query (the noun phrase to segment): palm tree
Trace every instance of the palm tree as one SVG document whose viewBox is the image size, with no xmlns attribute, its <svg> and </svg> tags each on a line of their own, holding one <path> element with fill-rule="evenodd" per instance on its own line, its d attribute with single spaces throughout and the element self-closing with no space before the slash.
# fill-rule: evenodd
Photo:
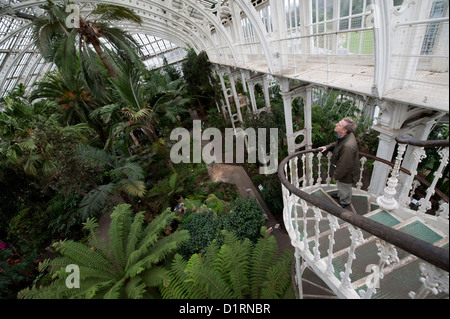
<svg viewBox="0 0 450 319">
<path fill-rule="evenodd" d="M 169 75 L 154 71 L 147 73 L 143 73 L 129 65 L 123 67 L 123 72 L 118 78 L 111 80 L 113 91 L 112 95 L 116 103 L 108 105 L 95 113 L 102 115 L 105 119 L 109 120 L 113 114 L 120 109 L 125 118 L 119 124 L 122 131 L 124 121 L 131 131 L 138 128 L 142 130 L 152 143 L 156 142 L 158 138 L 157 129 L 159 122 L 164 119 L 171 123 L 176 123 L 179 119 L 179 115 L 189 111 L 183 107 L 190 102 L 190 99 L 183 97 L 183 92 L 185 88 L 183 84 L 183 79 L 179 79 L 171 81 Z"/>
<path fill-rule="evenodd" d="M 98 67 L 96 62 L 99 58 L 111 78 L 117 78 L 118 74 L 119 62 L 130 61 L 141 67 L 142 63 L 139 57 L 137 45 L 131 36 L 119 28 L 110 26 L 118 21 L 129 21 L 141 24 L 142 19 L 130 9 L 116 5 L 98 4 L 91 13 L 84 17 L 79 16 L 79 27 L 69 27 L 65 24 L 69 14 L 65 10 L 68 3 L 62 4 L 56 4 L 48 0 L 46 4 L 41 7 L 46 11 L 46 15 L 38 18 L 33 21 L 34 26 L 33 37 L 36 44 L 43 57 L 57 65 L 64 72 L 72 69 L 76 59 L 80 59 L 85 78 L 91 80 L 99 80 L 103 72 Z M 93 16 L 95 20 L 88 20 L 89 16 Z"/>
<path fill-rule="evenodd" d="M 90 116 L 91 112 L 99 107 L 99 102 L 86 87 L 82 78 L 81 72 L 78 71 L 74 74 L 66 74 L 63 76 L 61 72 L 55 71 L 47 73 L 35 86 L 29 97 L 29 101 L 33 102 L 37 100 L 46 99 L 57 102 L 61 109 L 61 125 L 75 125 L 81 123 L 86 123 L 97 132 L 103 143 L 106 143 L 108 137 L 102 125 L 102 122 Z"/>
<path fill-rule="evenodd" d="M 54 167 L 52 144 L 38 138 L 40 131 L 46 127 L 51 127 L 61 135 L 68 134 L 78 138 L 80 141 L 87 136 L 88 128 L 86 124 L 82 123 L 72 126 L 61 126 L 59 123 L 59 111 L 58 107 L 55 103 L 45 100 L 30 104 L 24 94 L 23 86 L 19 86 L 2 99 L 0 106 L 4 105 L 3 110 L 0 114 L 0 178 L 3 171 L 8 168 L 21 171 L 28 175 L 41 176 L 49 175 Z"/>
<path fill-rule="evenodd" d="M 36 285 L 20 292 L 18 296 L 24 298 L 128 298 L 132 299 L 143 298 L 157 298 L 159 295 L 157 287 L 169 279 L 168 271 L 161 266 L 165 259 L 176 250 L 180 243 L 188 239 L 188 232 L 184 230 L 175 231 L 165 237 L 164 231 L 173 220 L 175 213 L 166 210 L 147 225 L 144 220 L 144 211 L 134 214 L 126 203 L 116 207 L 111 215 L 111 222 L 109 230 L 109 243 L 98 236 L 98 224 L 95 219 L 88 219 L 85 224 L 85 228 L 89 233 L 87 244 L 70 240 L 60 241 L 53 245 L 60 256 L 51 260 L 47 260 L 38 267 L 42 272 L 47 269 L 54 280 L 49 286 L 37 288 Z M 66 283 L 70 274 L 66 271 L 68 265 L 77 265 L 79 269 L 79 289 L 69 289 Z"/>
</svg>

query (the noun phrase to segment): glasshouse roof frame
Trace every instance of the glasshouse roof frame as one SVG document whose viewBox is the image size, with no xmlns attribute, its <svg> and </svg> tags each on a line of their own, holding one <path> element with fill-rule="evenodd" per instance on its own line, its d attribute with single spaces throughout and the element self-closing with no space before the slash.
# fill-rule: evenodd
<svg viewBox="0 0 450 319">
<path fill-rule="evenodd" d="M 142 25 L 122 24 L 123 28 L 131 33 L 138 42 L 141 37 L 153 36 L 155 40 L 141 43 L 148 61 L 167 52 L 180 50 L 169 63 L 174 63 L 184 58 L 184 48 L 193 48 L 196 52 L 205 51 L 214 64 L 289 78 L 306 83 L 347 90 L 381 99 L 400 102 L 447 112 L 448 104 L 448 4 L 444 1 L 422 1 L 418 3 L 406 0 L 381 1 L 377 0 L 224 0 L 220 1 L 192 0 L 97 0 L 93 1 L 71 1 L 79 4 L 82 12 L 88 12 L 93 6 L 100 3 L 121 5 L 132 9 L 143 18 Z M 55 66 L 43 61 L 31 41 L 30 30 L 33 18 L 44 12 L 39 8 L 46 0 L 0 0 L 0 96 L 21 82 L 29 87 L 47 71 Z M 151 46 L 164 43 L 163 50 Z M 151 62 L 147 64 L 150 68 L 157 66 Z M 432 48 L 424 53 L 425 46 Z"/>
</svg>

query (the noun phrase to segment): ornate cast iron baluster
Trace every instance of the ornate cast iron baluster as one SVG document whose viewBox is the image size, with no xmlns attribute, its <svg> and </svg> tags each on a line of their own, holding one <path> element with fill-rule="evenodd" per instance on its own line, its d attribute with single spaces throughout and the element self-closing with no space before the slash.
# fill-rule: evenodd
<svg viewBox="0 0 450 319">
<path fill-rule="evenodd" d="M 303 190 L 307 189 L 306 188 L 307 181 L 306 177 L 305 166 L 305 162 L 306 156 L 304 153 L 301 158 L 302 160 L 303 179 Z"/>
<path fill-rule="evenodd" d="M 334 236 L 336 231 L 339 227 L 338 218 L 330 214 L 328 214 L 328 218 L 330 225 L 330 229 L 331 231 L 329 237 L 328 235 L 329 243 L 328 253 L 327 264 L 327 269 L 326 271 L 328 275 L 334 275 L 334 267 L 332 263 L 333 257 L 333 251 L 335 242 L 334 240 Z"/>
<path fill-rule="evenodd" d="M 320 151 L 319 153 L 317 153 L 318 164 L 317 168 L 318 176 L 316 181 L 316 185 L 319 186 L 320 186 L 322 181 L 321 172 L 321 160 L 323 155 Z"/>
<path fill-rule="evenodd" d="M 345 265 L 345 272 L 341 272 L 340 275 L 342 279 L 341 282 L 341 287 L 345 289 L 352 289 L 351 284 L 350 277 L 353 260 L 356 259 L 355 251 L 357 247 L 364 242 L 363 234 L 362 234 L 361 230 L 350 225 L 348 226 L 350 233 L 351 245 L 349 251 L 348 259 Z"/>
<path fill-rule="evenodd" d="M 422 276 L 420 280 L 423 284 L 418 293 L 411 291 L 408 295 L 413 299 L 422 299 L 426 297 L 430 292 L 436 295 L 441 292 L 449 294 L 449 273 L 434 266 L 428 263 L 423 263 L 423 262 L 418 265 L 422 272 Z"/>
<path fill-rule="evenodd" d="M 427 190 L 427 194 L 425 198 L 420 199 L 419 213 L 424 214 L 427 210 L 431 208 L 431 204 L 430 200 L 431 196 L 435 193 L 435 188 L 438 181 L 442 176 L 442 173 L 445 167 L 448 163 L 449 155 L 449 147 L 442 149 L 437 153 L 441 156 L 441 163 L 438 169 L 434 173 L 434 177 L 433 181 L 430 186 Z"/>
<path fill-rule="evenodd" d="M 406 144 L 399 144 L 398 147 L 396 161 L 391 173 L 391 177 L 387 180 L 387 185 L 384 189 L 383 195 L 377 198 L 377 204 L 386 210 L 390 210 L 398 208 L 398 203 L 394 197 L 396 193 L 396 189 L 395 189 L 398 184 L 398 177 L 400 169 L 400 165 L 406 148 Z"/>
<path fill-rule="evenodd" d="M 329 152 L 327 154 L 327 161 L 328 159 L 327 166 L 327 175 L 326 180 L 327 186 L 330 186 L 331 181 L 330 170 L 331 160 L 332 154 L 333 153 Z"/>
<path fill-rule="evenodd" d="M 308 163 L 309 181 L 309 186 L 313 186 L 314 184 L 313 167 L 313 158 L 314 154 L 310 152 L 311 153 L 307 153 Z"/>
<path fill-rule="evenodd" d="M 398 254 L 395 246 L 388 243 L 382 240 L 376 240 L 376 245 L 379 252 L 380 260 L 378 265 L 368 265 L 365 271 L 373 270 L 374 272 L 368 276 L 366 282 L 367 290 L 359 292 L 360 296 L 365 299 L 371 299 L 372 295 L 376 293 L 376 289 L 378 289 L 380 280 L 384 278 L 384 274 L 383 271 L 386 265 L 390 265 L 399 262 Z"/>
<path fill-rule="evenodd" d="M 360 160 L 361 164 L 360 173 L 359 181 L 356 183 L 357 189 L 361 189 L 362 185 L 363 185 L 362 181 L 362 177 L 364 169 L 365 164 L 367 160 L 367 158 L 363 156 Z"/>
<path fill-rule="evenodd" d="M 414 180 L 415 182 L 414 177 L 417 173 L 417 169 L 414 169 L 409 172 L 411 173 L 407 178 L 405 182 L 404 190 L 402 194 L 400 194 L 399 199 L 399 205 L 402 207 L 408 208 L 411 201 L 411 199 L 409 196 L 409 191 L 413 188 Z M 412 167 L 417 168 L 418 164 L 425 158 L 426 158 L 426 153 L 423 147 L 416 147 L 413 152 L 412 155 L 414 161 L 412 165 Z M 414 193 L 415 192 L 411 192 L 411 198 Z M 415 186 L 414 189 L 415 191 Z"/>
<path fill-rule="evenodd" d="M 314 259 L 315 261 L 319 261 L 320 260 L 319 241 L 320 229 L 319 227 L 320 221 L 322 218 L 321 212 L 320 209 L 314 206 L 313 208 L 315 220 L 315 231 L 314 250 Z"/>
<path fill-rule="evenodd" d="M 301 200 L 301 206 L 303 210 L 303 238 L 304 250 L 307 250 L 308 248 L 308 244 L 307 237 L 308 239 L 307 228 L 307 217 L 306 217 L 308 209 L 309 209 L 306 201 L 302 199 Z"/>
</svg>

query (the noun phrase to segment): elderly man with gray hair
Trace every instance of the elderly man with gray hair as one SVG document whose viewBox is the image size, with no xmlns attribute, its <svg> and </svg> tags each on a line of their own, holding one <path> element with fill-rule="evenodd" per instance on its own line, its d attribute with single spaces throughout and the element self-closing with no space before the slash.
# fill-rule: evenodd
<svg viewBox="0 0 450 319">
<path fill-rule="evenodd" d="M 338 134 L 337 141 L 325 146 L 318 147 L 320 151 L 323 152 L 327 150 L 333 152 L 331 159 L 331 169 L 330 173 L 332 178 L 336 181 L 338 191 L 337 195 L 331 195 L 335 198 L 339 198 L 339 205 L 344 208 L 350 205 L 352 197 L 352 184 L 357 182 L 359 178 L 359 153 L 356 139 L 353 133 L 357 126 L 355 120 L 346 117 L 336 124 L 334 130 Z"/>
</svg>

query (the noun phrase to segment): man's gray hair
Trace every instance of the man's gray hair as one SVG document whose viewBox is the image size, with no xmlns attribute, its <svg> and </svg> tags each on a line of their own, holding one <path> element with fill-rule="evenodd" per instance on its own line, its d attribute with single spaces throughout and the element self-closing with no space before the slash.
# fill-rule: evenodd
<svg viewBox="0 0 450 319">
<path fill-rule="evenodd" d="M 347 117 L 343 119 L 343 120 L 348 124 L 343 127 L 347 130 L 347 133 L 351 133 L 355 131 L 357 127 L 357 124 L 355 120 L 351 118 Z"/>
</svg>

